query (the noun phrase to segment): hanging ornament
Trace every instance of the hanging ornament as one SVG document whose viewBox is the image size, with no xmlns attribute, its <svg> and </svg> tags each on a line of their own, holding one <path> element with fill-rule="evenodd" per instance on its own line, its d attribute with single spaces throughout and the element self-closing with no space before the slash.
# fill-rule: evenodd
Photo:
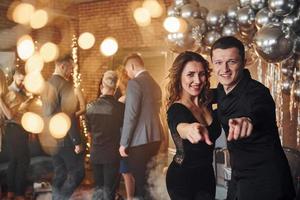
<svg viewBox="0 0 300 200">
<path fill-rule="evenodd" d="M 293 55 L 295 47 L 295 38 L 293 34 L 287 30 L 283 30 L 281 25 L 280 24 L 272 23 L 273 24 L 268 24 L 262 27 L 255 35 L 253 39 L 254 44 L 256 52 L 265 60 L 272 63 L 279 62 L 289 58 Z"/>
<path fill-rule="evenodd" d="M 298 115 L 297 120 L 297 137 L 296 135 L 297 139 L 297 146 L 299 146 L 300 144 L 300 106 L 298 106 L 298 110 L 297 117 Z"/>
</svg>

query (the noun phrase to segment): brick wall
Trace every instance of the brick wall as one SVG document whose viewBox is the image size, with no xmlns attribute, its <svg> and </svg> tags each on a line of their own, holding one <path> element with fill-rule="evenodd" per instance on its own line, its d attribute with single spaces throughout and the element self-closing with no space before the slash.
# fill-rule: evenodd
<svg viewBox="0 0 300 200">
<path fill-rule="evenodd" d="M 151 25 L 144 27 L 140 27 L 134 22 L 133 13 L 134 9 L 140 6 L 142 1 L 124 0 L 102 0 L 102 1 L 79 4 L 78 6 L 79 34 L 87 31 L 93 33 L 96 38 L 96 42 L 93 48 L 88 50 L 79 50 L 80 71 L 82 75 L 82 86 L 84 89 L 88 101 L 94 99 L 96 95 L 98 87 L 97 85 L 101 74 L 106 70 L 115 66 L 111 66 L 112 59 L 110 56 L 109 58 L 102 56 L 99 50 L 99 46 L 103 39 L 109 36 L 115 37 L 119 44 L 119 48 L 158 47 L 165 47 L 164 40 L 165 32 L 162 26 L 164 16 L 157 19 L 152 19 Z M 159 2 L 166 8 L 166 7 L 171 4 L 171 0 Z"/>
<path fill-rule="evenodd" d="M 61 55 L 71 51 L 72 39 L 73 34 L 79 36 L 79 34 L 87 31 L 93 33 L 96 38 L 96 42 L 93 48 L 88 50 L 84 50 L 78 49 L 78 54 L 80 70 L 82 77 L 82 86 L 88 102 L 96 97 L 97 89 L 97 85 L 100 76 L 103 72 L 112 67 L 112 57 L 105 57 L 100 54 L 99 47 L 104 38 L 111 36 L 116 38 L 119 44 L 119 49 L 130 48 L 145 48 L 160 47 L 165 48 L 164 38 L 166 33 L 162 26 L 163 21 L 166 9 L 172 2 L 172 0 L 161 0 L 160 2 L 164 9 L 164 15 L 157 19 L 152 19 L 151 25 L 144 27 L 139 27 L 135 22 L 133 16 L 134 9 L 141 6 L 142 1 L 134 0 L 102 0 L 72 5 L 64 2 L 56 1 L 51 1 L 47 6 L 51 15 L 51 20 L 47 26 L 41 29 L 28 31 L 36 42 L 36 45 L 39 47 L 47 41 L 55 42 L 59 47 Z M 9 28 L 17 26 L 11 21 L 6 18 L 7 8 L 11 1 L 3 0 L 0 5 L 0 29 Z M 54 63 L 46 63 L 42 74 L 47 79 L 53 71 Z M 11 33 L 7 35 L 8 39 L 1 38 L 2 41 L 11 41 L 10 50 L 15 50 L 15 46 L 17 37 L 13 38 Z M 34 5 L 37 7 L 46 5 Z"/>
</svg>

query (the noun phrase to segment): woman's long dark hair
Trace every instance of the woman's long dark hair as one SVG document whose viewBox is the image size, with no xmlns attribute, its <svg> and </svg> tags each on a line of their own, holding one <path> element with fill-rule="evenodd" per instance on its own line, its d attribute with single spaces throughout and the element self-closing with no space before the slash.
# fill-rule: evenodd
<svg viewBox="0 0 300 200">
<path fill-rule="evenodd" d="M 209 104 L 211 100 L 211 95 L 209 91 L 210 85 L 209 78 L 211 75 L 211 69 L 209 68 L 209 64 L 207 60 L 197 53 L 188 51 L 185 51 L 177 56 L 172 66 L 169 70 L 169 76 L 168 74 L 169 81 L 166 88 L 167 92 L 167 96 L 166 103 L 167 107 L 168 107 L 176 101 L 179 100 L 182 91 L 181 80 L 181 75 L 183 71 L 184 68 L 188 62 L 195 61 L 201 63 L 203 66 L 205 71 L 206 81 L 205 87 L 203 89 L 200 94 L 200 102 L 205 105 Z"/>
</svg>

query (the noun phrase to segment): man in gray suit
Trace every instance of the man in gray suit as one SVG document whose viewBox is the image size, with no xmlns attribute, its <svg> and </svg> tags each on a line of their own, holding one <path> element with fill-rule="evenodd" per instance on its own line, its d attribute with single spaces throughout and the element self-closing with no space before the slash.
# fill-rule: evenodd
<svg viewBox="0 0 300 200">
<path fill-rule="evenodd" d="M 68 200 L 79 185 L 85 176 L 84 159 L 84 154 L 83 141 L 81 140 L 80 131 L 78 120 L 75 115 L 76 109 L 78 104 L 74 89 L 73 83 L 69 80 L 74 67 L 73 59 L 70 55 L 66 55 L 59 58 L 55 61 L 55 71 L 48 81 L 47 88 L 42 96 L 44 116 L 49 119 L 56 114 L 62 112 L 68 115 L 71 120 L 71 126 L 65 137 L 57 140 L 57 146 L 56 150 L 52 155 L 54 171 L 54 176 L 52 182 L 52 200 Z"/>
<path fill-rule="evenodd" d="M 147 165 L 156 154 L 158 153 L 162 138 L 162 127 L 159 115 L 162 97 L 162 93 L 160 87 L 145 69 L 143 59 L 137 54 L 132 54 L 125 58 L 124 63 L 125 68 L 130 79 L 128 83 L 126 94 L 125 111 L 123 127 L 119 149 L 121 157 L 128 157 L 129 170 L 133 175 L 135 179 L 135 197 L 140 199 L 149 198 L 146 194 L 147 179 L 148 175 Z"/>
</svg>

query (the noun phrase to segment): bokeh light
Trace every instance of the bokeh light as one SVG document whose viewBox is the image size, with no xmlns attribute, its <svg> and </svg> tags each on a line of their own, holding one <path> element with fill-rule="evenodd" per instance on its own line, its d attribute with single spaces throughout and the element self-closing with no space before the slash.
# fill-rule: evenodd
<svg viewBox="0 0 300 200">
<path fill-rule="evenodd" d="M 27 91 L 34 94 L 40 94 L 43 90 L 45 85 L 45 81 L 41 73 L 39 72 L 34 72 L 27 74 L 24 79 L 24 85 Z"/>
<path fill-rule="evenodd" d="M 81 47 L 83 49 L 90 49 L 95 43 L 95 38 L 93 34 L 88 32 L 85 32 L 81 34 L 78 39 L 78 43 L 79 47 Z"/>
<path fill-rule="evenodd" d="M 42 118 L 38 114 L 31 112 L 28 112 L 24 113 L 21 119 L 21 123 L 24 129 L 29 132 L 32 133 L 36 133 L 34 134 L 41 133 L 43 131 L 44 127 L 44 122 Z"/>
<path fill-rule="evenodd" d="M 37 52 L 27 60 L 25 66 L 25 70 L 27 74 L 33 72 L 38 72 L 42 71 L 44 64 L 43 58 L 41 57 L 40 53 Z"/>
<path fill-rule="evenodd" d="M 62 113 L 58 113 L 51 118 L 49 124 L 49 130 L 51 135 L 55 138 L 59 139 L 65 137 L 67 133 L 71 126 L 71 121 L 69 117 L 69 116 L 64 113 L 60 112 Z"/>
<path fill-rule="evenodd" d="M 162 15 L 163 11 L 162 7 L 159 3 L 158 1 L 154 0 L 145 0 L 143 3 L 143 8 L 147 9 L 149 12 L 152 18 L 158 18 Z"/>
<path fill-rule="evenodd" d="M 144 8 L 141 7 L 134 10 L 134 18 L 136 22 L 138 25 L 143 27 L 144 26 L 148 26 L 151 22 L 151 16 L 148 10 Z"/>
<path fill-rule="evenodd" d="M 34 43 L 29 35 L 24 35 L 18 40 L 17 45 L 17 51 L 18 55 L 22 60 L 26 60 L 31 57 L 34 53 L 35 49 Z"/>
<path fill-rule="evenodd" d="M 51 42 L 46 42 L 48 43 L 43 44 L 41 48 L 40 49 L 40 54 L 44 61 L 45 62 L 50 62 L 56 60 L 59 55 L 59 50 L 56 44 L 55 44 Z"/>
<path fill-rule="evenodd" d="M 48 14 L 45 10 L 41 9 L 37 10 L 36 10 L 31 17 L 30 22 L 30 26 L 34 29 L 38 29 L 44 27 L 48 22 Z"/>
<path fill-rule="evenodd" d="M 117 52 L 118 48 L 118 44 L 115 38 L 111 37 L 107 37 L 109 38 L 104 39 L 100 46 L 100 50 L 103 55 L 106 56 L 111 56 L 113 55 Z"/>
<path fill-rule="evenodd" d="M 26 3 L 19 3 L 14 9 L 12 15 L 13 20 L 17 23 L 22 24 L 29 24 L 31 17 L 34 12 L 35 9 L 33 5 Z"/>
<path fill-rule="evenodd" d="M 178 18 L 176 17 L 167 17 L 164 21 L 163 25 L 166 30 L 171 33 L 174 33 L 179 31 L 180 27 L 180 22 Z"/>
<path fill-rule="evenodd" d="M 163 25 L 166 30 L 171 33 L 175 33 L 178 32 L 183 33 L 187 31 L 188 25 L 188 24 L 184 19 L 175 17 L 167 17 L 164 21 Z"/>
</svg>

